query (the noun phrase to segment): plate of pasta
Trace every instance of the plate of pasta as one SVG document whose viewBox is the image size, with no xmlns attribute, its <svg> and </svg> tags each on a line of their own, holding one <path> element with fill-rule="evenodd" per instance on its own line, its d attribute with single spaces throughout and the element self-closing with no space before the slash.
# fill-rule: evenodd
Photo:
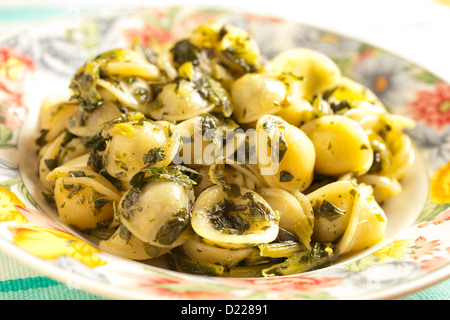
<svg viewBox="0 0 450 320">
<path fill-rule="evenodd" d="M 52 278 L 109 298 L 161 299 L 365 299 L 397 297 L 444 279 L 449 276 L 450 158 L 450 84 L 430 72 L 391 53 L 361 41 L 293 21 L 233 11 L 175 7 L 160 7 L 90 12 L 78 16 L 76 25 L 68 19 L 52 20 L 0 41 L 0 72 L 1 148 L 0 153 L 0 249 Z"/>
</svg>

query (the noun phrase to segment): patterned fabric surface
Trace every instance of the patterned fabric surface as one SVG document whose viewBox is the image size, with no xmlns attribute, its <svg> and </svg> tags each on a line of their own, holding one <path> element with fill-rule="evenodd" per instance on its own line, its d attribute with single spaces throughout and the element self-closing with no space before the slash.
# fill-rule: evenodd
<svg viewBox="0 0 450 320">
<path fill-rule="evenodd" d="M 31 269 L 23 264 L 16 261 L 0 251 L 0 300 L 35 300 L 39 299 L 52 300 L 101 300 L 105 298 L 68 286 L 69 285 L 55 281 Z M 20 29 L 23 25 L 38 21 L 60 14 L 67 13 L 70 8 L 64 7 L 53 7 L 49 5 L 38 7 L 31 7 L 24 5 L 21 1 L 17 1 L 15 6 L 10 6 L 0 5 L 0 36 L 8 32 Z M 450 279 L 442 282 L 425 289 L 398 299 L 403 300 L 448 300 L 450 297 Z M 445 1 L 439 1 L 444 9 L 448 9 L 450 16 L 450 5 Z"/>
<path fill-rule="evenodd" d="M 46 277 L 0 252 L 0 300 L 101 300 L 103 298 L 69 286 Z"/>
</svg>

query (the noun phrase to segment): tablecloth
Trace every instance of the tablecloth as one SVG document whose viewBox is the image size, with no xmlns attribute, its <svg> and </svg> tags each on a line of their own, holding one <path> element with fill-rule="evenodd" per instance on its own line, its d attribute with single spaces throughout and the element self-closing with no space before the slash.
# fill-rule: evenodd
<svg viewBox="0 0 450 320">
<path fill-rule="evenodd" d="M 261 3 L 234 1 L 192 1 L 188 4 L 209 5 L 222 5 L 267 13 L 281 14 L 288 18 L 318 25 L 354 36 L 389 49 L 417 62 L 446 79 L 450 79 L 450 68 L 448 62 L 448 54 L 449 50 L 448 33 L 450 29 L 450 0 L 378 1 L 361 1 L 349 0 L 337 1 L 321 0 L 319 1 L 297 1 L 297 10 L 283 10 L 283 1 L 277 1 L 277 6 Z M 105 298 L 74 288 L 49 278 L 0 252 L 0 300 L 101 300 Z M 0 36 L 47 18 L 68 13 L 72 10 L 93 6 L 89 1 L 64 1 L 64 3 L 55 1 L 44 1 L 34 2 L 18 0 L 13 2 L 0 1 Z M 402 300 L 448 300 L 450 296 L 450 279 L 397 299 Z M 147 4 L 145 5 L 159 4 L 154 1 L 127 1 L 132 5 Z M 357 29 L 349 29 L 348 19 L 356 20 L 361 27 Z M 115 1 L 101 2 L 94 3 L 97 7 L 114 5 Z M 398 43 L 398 37 L 388 35 L 402 36 L 403 43 Z M 329 10 L 320 10 L 328 5 Z"/>
</svg>

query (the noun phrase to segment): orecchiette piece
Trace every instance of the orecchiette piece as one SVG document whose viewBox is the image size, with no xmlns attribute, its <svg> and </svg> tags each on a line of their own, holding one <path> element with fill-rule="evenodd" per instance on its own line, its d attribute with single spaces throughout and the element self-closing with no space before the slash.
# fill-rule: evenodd
<svg viewBox="0 0 450 320">
<path fill-rule="evenodd" d="M 288 89 L 286 100 L 279 112 L 275 114 L 292 125 L 299 127 L 305 123 L 313 119 L 316 113 L 311 103 L 302 96 L 303 94 L 301 91 L 300 82 L 296 81 L 289 84 Z"/>
<path fill-rule="evenodd" d="M 122 114 L 121 110 L 113 103 L 110 101 L 103 101 L 94 111 L 88 112 L 79 105 L 74 115 L 68 120 L 67 125 L 67 130 L 73 134 L 79 136 L 88 137 L 92 136 L 96 134 L 101 130 L 101 126 L 109 121 L 110 121 L 121 116 Z"/>
<path fill-rule="evenodd" d="M 286 73 L 292 75 L 294 79 L 301 79 L 301 92 L 303 93 L 303 97 L 309 100 L 315 95 L 317 94 L 333 88 L 338 84 L 341 78 L 341 72 L 338 66 L 327 56 L 317 51 L 304 48 L 297 48 L 295 49 L 285 50 L 273 58 L 271 62 L 272 71 L 278 74 L 282 74 Z"/>
<path fill-rule="evenodd" d="M 383 104 L 375 94 L 371 90 L 360 83 L 354 80 L 344 76 L 343 76 L 336 82 L 336 87 L 333 91 L 332 96 L 334 98 L 338 101 L 346 100 L 351 103 L 361 101 L 367 102 L 374 105 L 381 111 L 386 111 L 386 110 Z"/>
<path fill-rule="evenodd" d="M 162 76 L 160 71 L 158 67 L 144 60 L 139 61 L 125 62 L 108 62 L 104 68 L 106 72 L 112 75 L 116 75 L 126 77 L 140 77 L 146 80 L 156 80 Z"/>
<path fill-rule="evenodd" d="M 315 171 L 320 174 L 335 176 L 339 176 L 352 171 L 355 175 L 360 175 L 366 173 L 371 167 L 373 160 L 373 151 L 368 137 L 366 133 L 357 122 L 344 116 L 335 115 L 323 116 L 309 122 L 300 128 L 307 134 L 307 135 L 312 142 L 316 153 Z"/>
<path fill-rule="evenodd" d="M 351 252 L 363 250 L 374 245 L 382 240 L 385 234 L 387 219 L 383 210 L 374 199 L 372 192 L 372 187 L 364 184 L 359 184 L 355 196 L 353 205 L 345 232 L 336 247 L 339 251 L 341 255 Z"/>
<path fill-rule="evenodd" d="M 55 175 L 54 198 L 60 217 L 65 224 L 76 227 L 81 230 L 93 229 L 97 228 L 97 224 L 105 221 L 112 220 L 114 211 L 113 206 L 113 202 L 118 202 L 120 198 L 118 191 L 113 185 L 102 176 L 92 171 L 77 169 L 73 170 L 62 176 Z"/>
<path fill-rule="evenodd" d="M 46 177 L 50 172 L 52 170 L 60 164 L 58 160 L 58 156 L 60 151 L 60 147 L 64 139 L 64 134 L 60 134 L 54 141 L 48 143 L 43 147 L 39 151 L 38 175 L 40 180 L 47 189 L 49 189 L 53 186 L 46 181 Z"/>
<path fill-rule="evenodd" d="M 207 113 L 214 109 L 215 105 L 202 97 L 195 87 L 193 83 L 184 79 L 180 79 L 177 83 L 169 83 L 164 86 L 157 96 L 154 102 L 150 108 L 150 115 L 153 119 L 173 121 L 181 121 Z"/>
<path fill-rule="evenodd" d="M 220 247 L 214 245 L 200 240 L 201 239 L 195 238 L 197 239 L 189 239 L 184 242 L 182 246 L 184 250 L 188 255 L 192 259 L 203 262 L 215 264 L 226 265 L 231 265 L 235 264 L 249 256 L 253 250 L 250 248 L 232 249 Z"/>
<path fill-rule="evenodd" d="M 180 140 L 172 134 L 170 123 L 163 126 L 148 120 L 136 119 L 132 117 L 129 121 L 114 123 L 105 128 L 103 135 L 107 137 L 106 148 L 103 158 L 104 167 L 110 175 L 120 180 L 128 181 L 141 169 L 146 166 L 153 167 L 160 167 L 168 165 L 175 156 L 179 146 Z"/>
<path fill-rule="evenodd" d="M 306 134 L 300 129 L 273 115 L 265 115 L 259 119 L 256 125 L 257 153 L 258 163 L 262 176 L 269 186 L 273 188 L 281 188 L 292 192 L 304 190 L 312 183 L 314 167 L 316 160 L 316 152 L 313 144 Z"/>
<path fill-rule="evenodd" d="M 309 200 L 310 201 L 314 211 L 314 230 L 312 236 L 313 240 L 321 242 L 333 242 L 346 231 L 347 226 L 357 190 L 357 185 L 349 181 L 339 181 L 337 182 L 330 183 L 306 195 Z"/>
<path fill-rule="evenodd" d="M 77 109 L 78 104 L 70 101 L 70 97 L 71 91 L 60 95 L 48 95 L 42 102 L 39 115 L 39 129 L 45 133 L 44 140 L 47 143 L 54 140 L 61 132 L 65 130 L 68 119 L 74 115 Z"/>
<path fill-rule="evenodd" d="M 201 165 L 206 163 L 204 160 L 206 154 L 205 150 L 212 142 L 205 140 L 202 134 L 202 116 L 197 116 L 192 118 L 182 121 L 175 126 L 175 132 L 182 137 L 182 143 L 178 155 L 180 157 L 175 160 L 178 164 L 180 163 Z"/>
<path fill-rule="evenodd" d="M 415 159 L 415 151 L 410 137 L 406 133 L 400 132 L 389 132 L 386 138 L 386 142 L 392 153 L 392 164 L 387 174 L 394 177 L 399 180 L 402 179 L 412 165 Z"/>
<path fill-rule="evenodd" d="M 47 189 L 50 189 L 52 186 L 47 179 L 47 175 L 55 168 L 81 155 L 88 153 L 88 149 L 84 147 L 79 138 L 73 136 L 65 130 L 57 136 L 55 140 L 51 141 L 40 150 L 39 155 L 38 173 L 41 181 Z"/>
<path fill-rule="evenodd" d="M 201 180 L 198 184 L 194 186 L 194 191 L 197 198 L 205 189 L 206 189 L 214 185 L 214 182 L 210 178 L 210 174 L 211 166 L 202 166 L 197 170 L 200 174 Z M 228 166 L 224 166 L 224 175 L 222 178 L 228 183 L 232 183 L 240 186 L 244 186 L 245 179 L 244 175 L 240 172 L 232 167 Z"/>
<path fill-rule="evenodd" d="M 277 210 L 280 214 L 280 218 L 279 225 L 280 227 L 296 234 L 300 241 L 309 249 L 310 247 L 311 236 L 313 231 L 314 222 L 314 218 L 311 214 L 311 212 L 305 212 L 302 205 L 296 197 L 290 193 L 282 189 L 274 188 L 265 188 L 256 190 L 269 204 L 273 210 Z"/>
<path fill-rule="evenodd" d="M 183 243 L 184 239 L 180 237 L 181 233 L 188 227 L 193 198 L 193 190 L 185 188 L 181 185 L 175 182 L 163 179 L 157 179 L 146 184 L 140 189 L 130 189 L 121 199 L 118 208 L 121 223 L 134 235 L 143 241 L 155 246 L 166 247 L 174 247 Z"/>
<path fill-rule="evenodd" d="M 375 199 L 380 204 L 392 197 L 398 195 L 402 193 L 403 189 L 399 181 L 394 177 L 372 174 L 367 174 L 358 178 L 358 183 L 363 183 L 372 186 Z"/>
<path fill-rule="evenodd" d="M 155 246 L 144 242 L 137 237 L 131 234 L 122 224 L 114 233 L 109 239 L 100 241 L 99 244 L 99 248 L 112 254 L 130 259 L 137 260 L 145 260 L 149 259 L 156 258 L 170 251 L 169 249 Z"/>
<path fill-rule="evenodd" d="M 174 127 L 174 134 L 181 136 L 183 142 L 178 153 L 179 157 L 175 161 L 178 163 L 192 164 L 208 166 L 214 163 L 217 158 L 226 157 L 228 153 L 234 153 L 239 144 L 228 143 L 230 139 L 234 138 L 238 135 L 233 131 L 239 127 L 233 120 L 227 119 L 224 121 L 211 114 L 203 114 L 203 115 L 188 119 L 181 122 Z M 227 148 L 228 145 L 231 147 Z"/>
<path fill-rule="evenodd" d="M 132 77 L 133 76 L 142 78 L 148 80 L 154 80 L 159 78 L 161 74 L 157 66 L 149 62 L 141 52 L 131 49 L 119 48 L 121 49 L 114 49 L 103 53 L 96 57 L 95 60 L 100 63 L 100 67 L 104 73 L 114 76 Z"/>
<path fill-rule="evenodd" d="M 352 108 L 343 114 L 359 123 L 366 131 L 370 131 L 383 136 L 390 131 L 399 132 L 405 129 L 412 129 L 415 125 L 415 121 L 411 119 L 401 115 L 390 114 L 381 107 L 377 105 L 363 101 L 354 101 L 352 104 Z"/>
<path fill-rule="evenodd" d="M 110 81 L 102 79 L 97 79 L 97 85 L 102 89 L 102 96 L 104 100 L 114 103 L 117 101 L 124 107 L 130 108 L 132 110 L 148 114 L 150 103 L 149 103 L 152 99 L 152 90 L 149 84 L 142 79 L 134 77 L 135 78 L 117 79 Z"/>
<path fill-rule="evenodd" d="M 66 175 L 72 171 L 79 171 L 79 170 L 88 172 L 92 171 L 89 165 L 89 158 L 90 154 L 86 153 L 71 160 L 57 167 L 52 170 L 46 175 L 45 179 L 53 184 L 56 179 L 62 177 Z"/>
<path fill-rule="evenodd" d="M 273 114 L 280 111 L 286 98 L 286 88 L 283 82 L 270 75 L 264 74 L 246 74 L 234 82 L 231 93 L 235 106 L 234 116 L 239 123 L 249 123 L 257 120 L 262 116 L 266 114 Z"/>
<path fill-rule="evenodd" d="M 221 186 L 212 186 L 202 192 L 196 201 L 192 212 L 191 225 L 194 231 L 202 237 L 213 242 L 219 242 L 235 244 L 256 244 L 274 241 L 278 233 L 278 216 L 270 207 L 268 203 L 259 195 L 253 191 L 245 188 L 240 188 L 240 195 L 229 195 L 223 190 Z"/>
<path fill-rule="evenodd" d="M 171 81 L 175 80 L 178 75 L 177 69 L 174 65 L 172 60 L 172 56 L 170 52 L 170 47 L 167 45 L 163 45 L 161 46 L 157 46 L 156 59 L 156 64 L 161 71 L 166 76 L 167 80 Z"/>
<path fill-rule="evenodd" d="M 248 72 L 256 72 L 261 66 L 261 56 L 258 44 L 249 35 L 245 30 L 234 26 L 214 23 L 210 23 L 199 27 L 190 34 L 189 39 L 196 45 L 201 48 L 208 48 L 213 49 L 221 62 L 234 72 L 241 74 Z"/>
</svg>

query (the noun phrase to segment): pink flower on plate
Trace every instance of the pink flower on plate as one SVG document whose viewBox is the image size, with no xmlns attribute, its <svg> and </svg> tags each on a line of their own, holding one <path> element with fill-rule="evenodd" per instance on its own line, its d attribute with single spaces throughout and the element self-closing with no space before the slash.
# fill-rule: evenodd
<svg viewBox="0 0 450 320">
<path fill-rule="evenodd" d="M 435 256 L 430 259 L 423 260 L 421 265 L 421 269 L 430 271 L 438 269 L 443 267 L 449 263 L 450 262 L 448 258 L 443 257 L 439 256 Z"/>
<path fill-rule="evenodd" d="M 0 123 L 3 123 L 8 130 L 15 131 L 19 129 L 21 124 L 21 120 L 23 119 L 24 115 L 16 108 L 2 108 L 0 105 Z"/>
<path fill-rule="evenodd" d="M 430 241 L 425 238 L 426 237 L 420 236 L 415 240 L 415 248 L 414 252 L 410 257 L 413 259 L 417 260 L 421 258 L 422 256 L 427 255 L 433 255 L 436 251 L 440 251 L 440 247 L 439 249 L 440 244 L 439 240 L 432 240 Z"/>
<path fill-rule="evenodd" d="M 34 71 L 34 64 L 32 60 L 23 54 L 17 51 L 16 49 L 8 47 L 0 47 L 0 104 L 1 104 L 7 107 L 24 107 L 23 99 L 25 82 L 30 71 Z"/>
<path fill-rule="evenodd" d="M 207 282 L 203 283 L 181 278 L 174 277 L 161 274 L 151 274 L 143 276 L 121 270 L 120 275 L 132 281 L 132 285 L 139 288 L 146 293 L 150 293 L 155 296 L 163 298 L 178 299 L 199 299 L 203 300 L 212 299 L 236 299 L 239 297 L 230 290 L 224 290 L 222 286 L 212 283 Z"/>
<path fill-rule="evenodd" d="M 417 120 L 422 120 L 430 126 L 440 129 L 450 124 L 450 86 L 441 82 L 437 82 L 432 91 L 426 90 L 421 90 L 416 93 L 416 100 L 409 103 L 409 105 L 412 117 Z"/>
<path fill-rule="evenodd" d="M 319 277 L 303 276 L 299 276 L 289 277 L 269 278 L 243 279 L 232 280 L 233 285 L 260 291 L 290 293 L 294 292 L 298 294 L 302 293 L 304 294 L 318 289 L 332 287 L 339 285 L 341 278 L 337 277 Z"/>
<path fill-rule="evenodd" d="M 423 228 L 429 226 L 430 224 L 435 225 L 439 225 L 447 221 L 450 221 L 450 209 L 447 209 L 439 214 L 431 221 L 426 221 L 422 223 L 417 226 L 419 228 Z"/>
</svg>

